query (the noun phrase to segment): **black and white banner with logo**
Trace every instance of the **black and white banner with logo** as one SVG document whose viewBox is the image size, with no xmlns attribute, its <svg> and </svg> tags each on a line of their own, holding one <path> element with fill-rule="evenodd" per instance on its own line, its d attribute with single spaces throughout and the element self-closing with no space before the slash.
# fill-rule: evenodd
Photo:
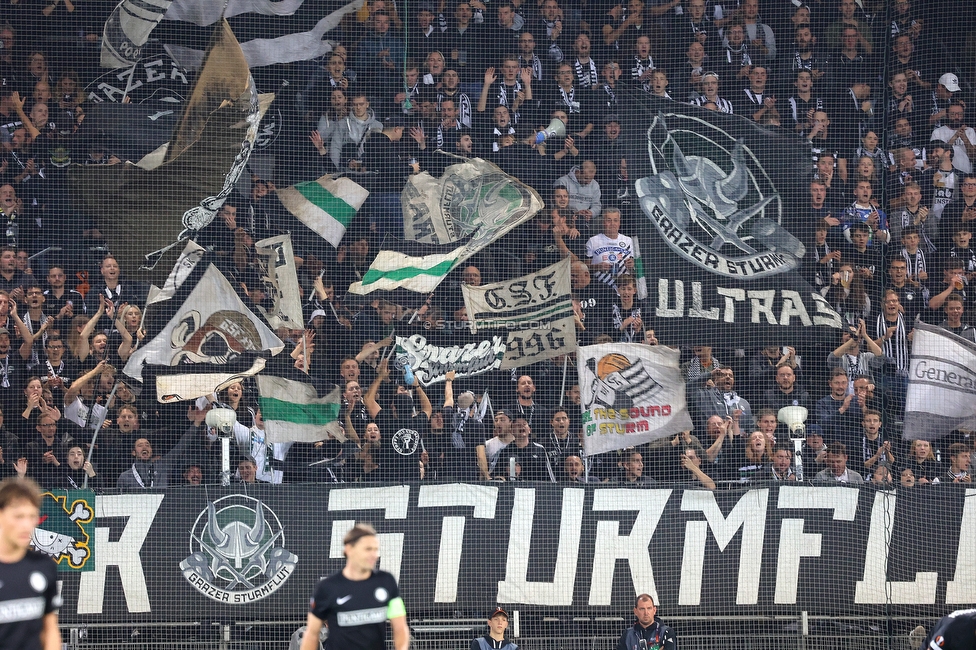
<svg viewBox="0 0 976 650">
<path fill-rule="evenodd" d="M 500 368 L 507 349 L 506 339 L 501 336 L 493 336 L 484 340 L 453 346 L 440 346 L 432 343 L 423 335 L 413 335 L 409 337 L 396 337 L 397 354 L 395 363 L 397 368 L 402 369 L 408 366 L 423 386 L 444 381 L 448 372 L 453 370 L 459 378 L 473 377 Z"/>
<path fill-rule="evenodd" d="M 570 260 L 568 258 L 535 273 L 484 286 L 472 286 L 465 284 L 461 286 L 472 332 L 482 330 L 507 330 L 507 350 L 500 369 L 515 368 L 575 352 L 577 346 L 570 281 Z"/>
<path fill-rule="evenodd" d="M 841 319 L 803 275 L 815 222 L 809 215 L 808 182 L 813 175 L 809 146 L 804 153 L 803 141 L 780 131 L 768 130 L 738 116 L 726 115 L 670 101 L 657 101 L 648 94 L 634 91 L 626 103 L 625 129 L 632 132 L 626 155 L 640 228 L 630 235 L 639 235 L 653 318 L 644 322 L 671 343 L 693 343 L 710 340 L 727 340 L 731 333 L 758 335 L 764 340 L 797 341 L 808 327 L 841 328 Z"/>
<path fill-rule="evenodd" d="M 97 550 L 94 571 L 63 575 L 61 623 L 121 623 L 217 620 L 299 621 L 318 578 L 343 567 L 342 538 L 355 521 L 369 521 L 379 530 L 382 568 L 396 575 L 410 616 L 481 616 L 495 606 L 556 616 L 627 615 L 638 592 L 656 593 L 667 616 L 810 614 L 844 616 L 891 612 L 933 617 L 976 604 L 975 490 L 947 486 L 886 492 L 842 487 L 762 486 L 732 491 L 645 489 L 605 486 L 482 483 L 353 487 L 316 485 L 251 487 L 246 495 L 213 487 L 175 488 L 165 493 L 100 495 L 95 502 Z"/>
</svg>

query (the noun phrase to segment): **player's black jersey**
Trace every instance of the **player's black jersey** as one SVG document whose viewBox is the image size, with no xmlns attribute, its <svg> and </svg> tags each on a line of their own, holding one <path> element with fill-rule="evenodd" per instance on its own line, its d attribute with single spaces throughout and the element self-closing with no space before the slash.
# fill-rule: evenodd
<svg viewBox="0 0 976 650">
<path fill-rule="evenodd" d="M 922 645 L 922 650 L 976 650 L 976 609 L 958 610 L 942 618 L 932 630 Z"/>
<path fill-rule="evenodd" d="M 46 614 L 56 611 L 62 605 L 57 589 L 57 566 L 49 557 L 34 551 L 28 551 L 26 556 L 18 562 L 8 564 L 0 562 L 0 650 L 33 650 L 41 648 L 40 636 L 43 626 L 43 619 Z"/>
<path fill-rule="evenodd" d="M 310 604 L 310 612 L 327 623 L 329 631 L 326 650 L 383 650 L 387 620 L 405 615 L 395 578 L 389 573 L 376 570 L 365 580 L 358 581 L 348 579 L 340 572 L 320 581 Z"/>
</svg>

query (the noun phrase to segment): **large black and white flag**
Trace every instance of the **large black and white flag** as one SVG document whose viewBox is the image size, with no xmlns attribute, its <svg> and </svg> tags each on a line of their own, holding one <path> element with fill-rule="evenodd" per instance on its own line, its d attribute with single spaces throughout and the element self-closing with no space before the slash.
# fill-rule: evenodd
<svg viewBox="0 0 976 650">
<path fill-rule="evenodd" d="M 213 264 L 207 264 L 204 271 L 199 263 L 179 288 L 172 299 L 159 305 L 171 315 L 165 326 L 130 357 L 123 370 L 126 375 L 141 382 L 145 366 L 151 366 L 156 379 L 157 398 L 162 402 L 188 400 L 212 393 L 222 387 L 258 372 L 266 366 L 260 354 L 276 355 L 284 348 L 284 344 L 260 317 L 254 314 L 244 303 L 231 284 Z"/>
<path fill-rule="evenodd" d="M 904 424 L 904 439 L 938 440 L 958 428 L 970 430 L 976 428 L 976 344 L 953 334 L 945 329 L 920 322 L 914 326 Z"/>
<path fill-rule="evenodd" d="M 507 334 L 507 350 L 500 369 L 515 368 L 574 352 L 576 348 L 576 335 L 570 281 L 570 259 L 566 259 L 530 275 L 482 286 L 461 285 L 472 332 L 505 330 Z"/>
<path fill-rule="evenodd" d="M 638 235 L 646 273 L 650 313 L 644 324 L 670 343 L 692 343 L 740 337 L 754 341 L 794 343 L 804 337 L 804 327 L 841 329 L 841 318 L 800 273 L 816 222 L 808 214 L 808 182 L 812 175 L 811 154 L 797 137 L 764 128 L 739 116 L 726 115 L 671 101 L 658 100 L 645 93 L 624 91 L 627 109 L 621 117 L 631 136 L 624 138 L 630 181 L 629 193 L 640 207 L 641 224 L 636 232 L 623 234 Z"/>
<path fill-rule="evenodd" d="M 361 7 L 364 0 L 345 2 L 341 0 L 230 0 L 223 2 L 208 0 L 123 0 L 111 15 L 104 26 L 101 66 L 114 68 L 134 65 L 142 57 L 142 50 L 150 36 L 164 44 L 169 53 L 186 68 L 195 69 L 200 66 L 213 24 L 225 16 L 240 41 L 248 64 L 251 68 L 317 58 L 331 51 L 332 43 L 323 36 L 339 24 L 343 16 Z"/>
</svg>

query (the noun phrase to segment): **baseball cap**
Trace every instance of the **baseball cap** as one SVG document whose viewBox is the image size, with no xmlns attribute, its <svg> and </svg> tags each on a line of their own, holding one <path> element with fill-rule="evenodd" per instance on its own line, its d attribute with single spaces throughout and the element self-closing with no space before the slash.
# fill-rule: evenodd
<svg viewBox="0 0 976 650">
<path fill-rule="evenodd" d="M 0 335 L 8 335 L 9 337 L 9 331 L 5 328 L 0 327 Z"/>
<path fill-rule="evenodd" d="M 945 87 L 949 92 L 958 92 L 960 89 L 958 78 L 954 73 L 945 73 L 939 79 L 939 84 Z"/>
<path fill-rule="evenodd" d="M 500 606 L 495 608 L 495 610 L 490 614 L 488 618 L 489 620 L 499 615 L 504 615 L 508 619 L 508 613 Z"/>
<path fill-rule="evenodd" d="M 324 317 L 326 316 L 326 312 L 325 311 L 320 309 L 317 309 L 313 311 L 311 315 L 310 320 L 315 318 L 316 317 L 320 316 Z"/>
<path fill-rule="evenodd" d="M 614 122 L 620 124 L 621 122 L 619 115 L 615 114 L 608 114 L 604 119 L 604 124 L 608 124 Z"/>
<path fill-rule="evenodd" d="M 469 391 L 465 391 L 458 396 L 457 400 L 457 404 L 460 409 L 465 410 L 469 409 L 473 405 L 475 401 L 475 397 L 473 392 Z"/>
<path fill-rule="evenodd" d="M 817 424 L 808 424 L 805 429 L 805 436 L 818 435 L 823 437 L 823 430 L 821 426 Z"/>
</svg>

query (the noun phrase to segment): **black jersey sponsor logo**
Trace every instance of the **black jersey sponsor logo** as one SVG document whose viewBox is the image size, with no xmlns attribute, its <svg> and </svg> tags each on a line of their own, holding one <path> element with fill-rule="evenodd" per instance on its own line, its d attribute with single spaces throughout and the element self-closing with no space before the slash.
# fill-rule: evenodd
<svg viewBox="0 0 976 650">
<path fill-rule="evenodd" d="M 345 612 L 337 612 L 337 622 L 340 627 L 350 627 L 374 624 L 383 623 L 387 620 L 387 607 L 383 607 Z"/>
<path fill-rule="evenodd" d="M 231 604 L 245 604 L 263 599 L 275 592 L 285 583 L 294 571 L 299 558 L 285 548 L 284 531 L 276 514 L 259 500 L 242 495 L 230 495 L 209 503 L 206 509 L 200 513 L 190 533 L 191 555 L 180 563 L 180 568 L 188 582 L 201 593 L 216 601 Z"/>
<path fill-rule="evenodd" d="M 44 616 L 45 605 L 45 601 L 43 597 L 32 597 L 0 602 L 0 624 L 12 623 L 23 621 L 37 620 Z"/>
</svg>

